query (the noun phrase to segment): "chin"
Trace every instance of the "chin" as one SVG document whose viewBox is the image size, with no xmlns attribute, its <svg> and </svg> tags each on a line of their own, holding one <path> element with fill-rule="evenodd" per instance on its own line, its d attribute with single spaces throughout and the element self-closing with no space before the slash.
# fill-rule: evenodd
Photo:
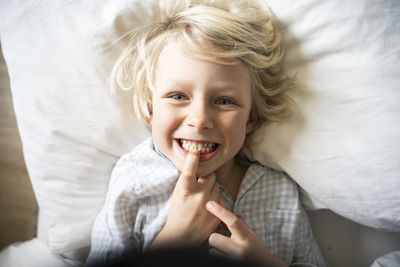
<svg viewBox="0 0 400 267">
<path fill-rule="evenodd" d="M 196 173 L 196 177 L 204 177 L 209 175 L 216 171 L 215 169 L 205 168 L 201 168 L 201 167 L 197 169 Z"/>
</svg>

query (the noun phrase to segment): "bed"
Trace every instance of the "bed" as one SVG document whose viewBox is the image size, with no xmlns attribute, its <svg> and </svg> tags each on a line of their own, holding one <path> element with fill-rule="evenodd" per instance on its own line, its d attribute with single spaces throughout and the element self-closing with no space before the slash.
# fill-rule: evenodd
<svg viewBox="0 0 400 267">
<path fill-rule="evenodd" d="M 252 137 L 255 145 L 246 147 L 248 157 L 276 169 L 286 171 L 300 185 L 303 203 L 308 210 L 314 233 L 324 255 L 330 266 L 400 266 L 400 44 L 400 2 L 393 0 L 316 1 L 271 0 L 261 2 L 269 5 L 275 14 L 284 38 L 286 52 L 285 67 L 287 74 L 296 76 L 298 87 L 291 95 L 298 104 L 298 115 L 283 123 L 269 123 L 262 126 Z M 95 217 L 103 204 L 111 171 L 118 158 L 146 138 L 150 134 L 133 116 L 128 94 L 113 100 L 109 93 L 109 75 L 114 62 L 126 41 L 123 37 L 129 30 L 149 21 L 156 14 L 155 1 L 124 0 L 36 1 L 9 0 L 0 2 L 0 33 L 3 52 L 9 73 L 14 106 L 26 164 L 39 208 L 37 237 L 29 241 L 13 244 L 0 252 L 0 266 L 81 266 L 90 248 L 90 234 Z"/>
</svg>

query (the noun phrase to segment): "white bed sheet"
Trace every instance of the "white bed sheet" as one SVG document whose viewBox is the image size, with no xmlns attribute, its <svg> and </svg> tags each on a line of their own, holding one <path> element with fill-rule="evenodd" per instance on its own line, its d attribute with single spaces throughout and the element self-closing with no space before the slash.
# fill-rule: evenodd
<svg viewBox="0 0 400 267">
<path fill-rule="evenodd" d="M 39 239 L 35 238 L 28 241 L 15 243 L 0 252 L 0 266 L 5 267 L 75 267 L 84 266 L 81 262 L 68 259 L 62 257 L 58 255 L 51 253 L 49 247 Z"/>
</svg>

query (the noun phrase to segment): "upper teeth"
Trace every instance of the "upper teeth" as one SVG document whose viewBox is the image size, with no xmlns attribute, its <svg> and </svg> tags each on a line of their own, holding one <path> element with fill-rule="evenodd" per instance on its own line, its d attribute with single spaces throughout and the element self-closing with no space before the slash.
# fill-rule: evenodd
<svg viewBox="0 0 400 267">
<path fill-rule="evenodd" d="M 216 145 L 215 143 L 199 143 L 193 142 L 186 140 L 181 140 L 182 147 L 186 150 L 188 151 L 190 150 L 194 152 L 200 151 L 202 153 L 208 153 L 214 150 Z"/>
</svg>

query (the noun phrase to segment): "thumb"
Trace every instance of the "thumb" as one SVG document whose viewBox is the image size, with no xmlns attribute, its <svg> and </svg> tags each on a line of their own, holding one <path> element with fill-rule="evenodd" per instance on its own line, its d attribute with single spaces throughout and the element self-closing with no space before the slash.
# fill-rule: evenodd
<svg viewBox="0 0 400 267">
<path fill-rule="evenodd" d="M 225 223 L 228 228 L 232 234 L 232 236 L 236 236 L 240 238 L 245 238 L 245 232 L 246 226 L 244 222 L 238 217 L 234 214 L 219 204 L 213 201 L 209 201 L 206 205 L 207 210 L 219 219 L 224 223 Z"/>
</svg>

